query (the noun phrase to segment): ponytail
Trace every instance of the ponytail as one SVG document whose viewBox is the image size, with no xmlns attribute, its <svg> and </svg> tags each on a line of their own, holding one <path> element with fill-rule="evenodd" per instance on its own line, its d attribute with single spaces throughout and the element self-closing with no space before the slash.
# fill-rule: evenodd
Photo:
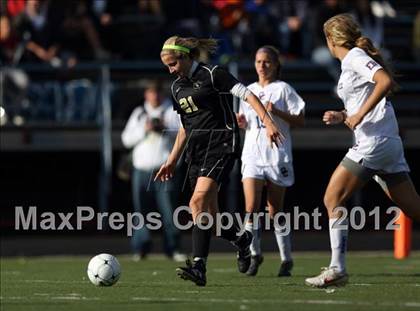
<svg viewBox="0 0 420 311">
<path fill-rule="evenodd" d="M 388 63 L 384 60 L 379 50 L 380 49 L 377 49 L 369 38 L 364 36 L 360 36 L 355 42 L 356 47 L 358 47 L 362 49 L 373 59 L 380 65 L 383 67 L 383 68 L 391 78 L 392 84 L 391 92 L 395 92 L 398 88 L 398 86 L 396 82 L 395 81 L 395 74 Z"/>
<path fill-rule="evenodd" d="M 395 81 L 395 75 L 393 71 L 390 67 L 384 60 L 381 55 L 379 50 L 375 47 L 369 38 L 362 36 L 360 27 L 351 14 L 340 14 L 330 18 L 325 22 L 323 27 L 324 33 L 327 38 L 331 38 L 334 44 L 344 47 L 350 50 L 356 46 L 362 49 L 384 69 L 390 77 L 392 81 L 392 85 L 391 92 L 396 91 L 398 87 Z"/>
</svg>

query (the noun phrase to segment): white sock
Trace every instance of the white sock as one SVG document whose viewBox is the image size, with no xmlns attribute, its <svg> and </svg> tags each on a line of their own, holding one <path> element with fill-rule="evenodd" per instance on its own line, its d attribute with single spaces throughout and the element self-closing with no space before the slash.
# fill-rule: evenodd
<svg viewBox="0 0 420 311">
<path fill-rule="evenodd" d="M 330 242 L 332 254 L 331 257 L 330 267 L 336 266 L 339 272 L 345 272 L 345 258 L 347 247 L 348 229 L 342 229 L 332 228 L 333 224 L 337 221 L 338 217 L 333 219 L 329 219 L 329 224 Z M 348 220 L 346 219 L 340 223 L 340 225 L 344 225 L 348 226 Z M 336 226 L 339 225 L 337 222 Z"/>
<path fill-rule="evenodd" d="M 247 222 L 245 225 L 245 229 L 253 234 L 253 238 L 250 246 L 251 256 L 261 255 L 261 230 L 259 222 L 255 224 Z"/>
<path fill-rule="evenodd" d="M 277 242 L 279 249 L 280 255 L 282 262 L 287 261 L 292 261 L 291 250 L 291 246 L 290 231 L 288 234 L 284 234 L 286 233 L 286 229 L 274 228 L 274 232 Z"/>
<path fill-rule="evenodd" d="M 201 261 L 200 260 L 204 262 L 205 265 L 207 262 L 207 258 L 205 257 L 194 257 L 193 260 L 193 262 Z"/>
</svg>

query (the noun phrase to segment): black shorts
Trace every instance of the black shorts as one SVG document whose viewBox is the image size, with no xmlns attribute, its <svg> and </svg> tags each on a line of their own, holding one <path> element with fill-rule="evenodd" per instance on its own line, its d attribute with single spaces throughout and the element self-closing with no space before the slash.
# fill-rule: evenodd
<svg viewBox="0 0 420 311">
<path fill-rule="evenodd" d="M 197 181 L 198 177 L 207 177 L 212 179 L 216 181 L 219 186 L 225 181 L 226 181 L 234 165 L 236 157 L 234 154 L 226 154 L 219 156 L 210 156 L 206 158 L 199 162 L 193 161 L 189 164 L 188 175 L 192 191 L 194 191 Z"/>
</svg>

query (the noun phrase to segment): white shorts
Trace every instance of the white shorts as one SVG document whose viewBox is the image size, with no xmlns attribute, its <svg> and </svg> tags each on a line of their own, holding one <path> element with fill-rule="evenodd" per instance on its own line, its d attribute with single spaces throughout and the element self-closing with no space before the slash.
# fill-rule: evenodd
<svg viewBox="0 0 420 311">
<path fill-rule="evenodd" d="M 277 185 L 284 187 L 288 187 L 294 185 L 294 172 L 292 163 L 283 163 L 277 166 L 274 165 L 260 166 L 249 164 L 244 164 L 243 162 L 241 171 L 242 173 L 242 181 L 246 178 L 253 178 L 263 180 L 267 180 Z"/>
<path fill-rule="evenodd" d="M 355 162 L 360 164 L 365 167 L 385 173 L 410 172 L 409 167 L 405 159 L 404 154 L 403 146 L 400 138 L 379 137 L 375 137 L 367 141 L 363 141 L 356 144 L 351 148 L 348 151 L 345 157 L 349 158 Z"/>
</svg>

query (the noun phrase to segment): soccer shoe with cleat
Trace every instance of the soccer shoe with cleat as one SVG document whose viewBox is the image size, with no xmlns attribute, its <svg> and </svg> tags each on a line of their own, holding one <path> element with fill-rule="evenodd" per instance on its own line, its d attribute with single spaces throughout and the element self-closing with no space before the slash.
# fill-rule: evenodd
<svg viewBox="0 0 420 311">
<path fill-rule="evenodd" d="M 248 270 L 251 263 L 251 256 L 250 245 L 252 241 L 253 236 L 251 232 L 247 231 L 245 231 L 241 237 L 233 244 L 238 248 L 237 255 L 237 263 L 238 269 L 240 273 L 246 273 Z"/>
<path fill-rule="evenodd" d="M 323 267 L 320 275 L 313 277 L 305 279 L 305 284 L 312 287 L 322 288 L 326 288 L 330 286 L 344 286 L 348 281 L 349 277 L 346 272 L 339 272 L 336 267 L 331 267 L 327 268 Z"/>
<path fill-rule="evenodd" d="M 257 274 L 259 266 L 262 264 L 264 257 L 261 255 L 254 255 L 252 256 L 251 257 L 251 262 L 249 267 L 246 273 L 246 275 L 250 276 L 254 276 Z"/>
<path fill-rule="evenodd" d="M 176 269 L 177 275 L 181 278 L 185 280 L 189 280 L 193 282 L 198 286 L 205 286 L 206 284 L 206 267 L 203 261 L 201 260 L 196 261 L 192 264 L 190 260 L 186 260 L 186 267 L 179 267 Z"/>
<path fill-rule="evenodd" d="M 293 267 L 293 261 L 283 261 L 281 264 L 278 274 L 278 277 L 286 277 L 291 276 L 291 271 Z"/>
</svg>

